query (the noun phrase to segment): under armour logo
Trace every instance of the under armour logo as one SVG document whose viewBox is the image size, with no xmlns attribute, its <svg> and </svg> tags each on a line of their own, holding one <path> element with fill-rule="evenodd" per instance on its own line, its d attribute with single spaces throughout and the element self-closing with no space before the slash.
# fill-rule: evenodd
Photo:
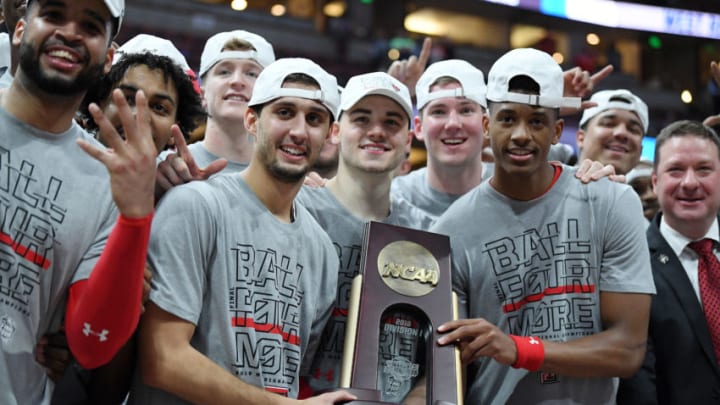
<svg viewBox="0 0 720 405">
<path fill-rule="evenodd" d="M 540 343 L 540 341 L 536 339 L 534 338 L 536 337 L 530 337 L 529 339 L 529 343 L 535 345 L 541 344 Z"/>
<path fill-rule="evenodd" d="M 99 341 L 102 342 L 106 341 L 108 338 L 109 331 L 105 329 L 104 329 L 100 332 L 93 331 L 90 324 L 88 323 L 84 323 L 83 335 L 88 336 L 93 335 L 98 337 Z"/>
</svg>

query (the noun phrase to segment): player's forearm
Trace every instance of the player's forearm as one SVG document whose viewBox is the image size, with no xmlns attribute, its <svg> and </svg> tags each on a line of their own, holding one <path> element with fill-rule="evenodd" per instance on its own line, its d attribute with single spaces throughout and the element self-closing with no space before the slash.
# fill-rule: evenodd
<svg viewBox="0 0 720 405">
<path fill-rule="evenodd" d="M 168 392 L 195 404 L 231 405 L 242 404 L 288 404 L 291 400 L 265 391 L 260 388 L 247 383 L 234 376 L 188 344 L 182 348 L 157 352 L 154 356 L 148 356 L 148 353 L 141 353 L 141 366 L 143 382 L 148 385 Z"/>
<path fill-rule="evenodd" d="M 107 244 L 89 278 L 76 283 L 71 287 L 66 314 L 66 332 L 69 346 L 77 361 L 85 368 L 92 369 L 108 363 L 128 340 L 136 328 L 140 314 L 143 279 L 152 215 L 143 218 L 131 219 L 120 216 L 109 237 Z"/>
<path fill-rule="evenodd" d="M 559 342 L 543 341 L 545 348 L 545 358 L 540 370 L 566 376 L 579 377 L 631 377 L 641 365 L 645 353 L 646 343 L 642 337 L 634 337 L 619 330 L 608 330 L 591 336 L 561 343 Z"/>
<path fill-rule="evenodd" d="M 649 294 L 633 293 L 620 293 L 601 291 L 600 296 L 600 308 L 603 331 L 564 343 L 544 341 L 545 347 L 545 357 L 540 369 L 562 375 L 578 377 L 630 377 L 637 371 L 643 360 L 646 348 L 651 298 Z"/>
</svg>

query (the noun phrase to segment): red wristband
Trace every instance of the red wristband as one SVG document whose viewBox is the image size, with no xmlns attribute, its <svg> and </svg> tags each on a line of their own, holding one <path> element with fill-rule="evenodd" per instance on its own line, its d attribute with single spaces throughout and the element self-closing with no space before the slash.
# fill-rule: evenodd
<svg viewBox="0 0 720 405">
<path fill-rule="evenodd" d="M 544 360 L 544 347 L 541 340 L 538 338 L 533 336 L 529 337 L 522 336 L 510 335 L 516 345 L 517 355 L 517 361 L 511 366 L 515 368 L 523 368 L 531 371 L 535 371 L 539 370 Z"/>
</svg>

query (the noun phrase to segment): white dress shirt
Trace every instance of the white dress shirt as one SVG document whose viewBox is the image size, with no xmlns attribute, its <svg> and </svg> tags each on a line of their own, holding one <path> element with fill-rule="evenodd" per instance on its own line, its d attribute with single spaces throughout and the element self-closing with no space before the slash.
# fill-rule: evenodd
<svg viewBox="0 0 720 405">
<path fill-rule="evenodd" d="M 698 254 L 687 245 L 695 240 L 686 237 L 670 227 L 665 221 L 664 215 L 661 219 L 660 228 L 661 233 L 673 251 L 679 259 L 698 298 L 698 301 L 702 304 L 699 287 L 698 276 Z M 718 245 L 717 243 L 720 239 L 720 233 L 718 229 L 717 217 L 706 233 L 701 239 L 709 238 L 716 242 L 713 251 L 716 257 L 718 257 Z"/>
</svg>

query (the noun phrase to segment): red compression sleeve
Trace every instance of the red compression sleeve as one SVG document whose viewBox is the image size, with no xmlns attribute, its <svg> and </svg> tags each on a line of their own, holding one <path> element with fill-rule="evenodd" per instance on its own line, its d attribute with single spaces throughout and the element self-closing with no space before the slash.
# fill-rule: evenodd
<svg viewBox="0 0 720 405">
<path fill-rule="evenodd" d="M 81 366 L 87 369 L 91 369 L 107 364 L 134 333 L 140 316 L 144 272 L 152 218 L 152 214 L 146 217 L 133 219 L 120 216 L 111 233 L 104 249 L 89 278 L 74 284 L 70 287 L 65 326 L 69 346 L 73 355 Z"/>
</svg>

